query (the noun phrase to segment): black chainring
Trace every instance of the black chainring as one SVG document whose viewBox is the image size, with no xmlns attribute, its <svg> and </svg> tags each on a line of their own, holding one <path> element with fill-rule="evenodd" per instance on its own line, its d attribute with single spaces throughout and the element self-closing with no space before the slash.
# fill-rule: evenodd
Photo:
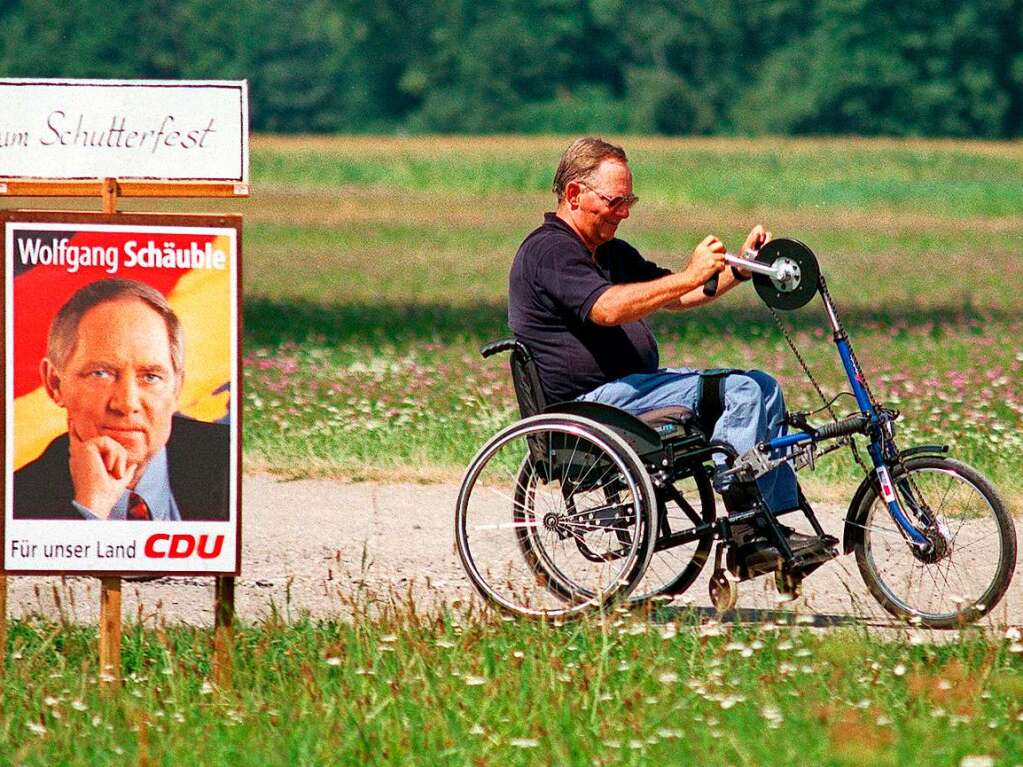
<svg viewBox="0 0 1023 767">
<path fill-rule="evenodd" d="M 753 274 L 754 286 L 761 299 L 770 307 L 782 310 L 795 310 L 807 304 L 818 293 L 820 272 L 816 256 L 805 244 L 796 240 L 783 238 L 769 241 L 759 251 L 756 260 L 767 265 L 775 265 L 776 262 L 787 261 L 796 265 L 799 270 L 799 278 L 793 286 L 780 286 L 771 277 L 757 273 Z"/>
</svg>

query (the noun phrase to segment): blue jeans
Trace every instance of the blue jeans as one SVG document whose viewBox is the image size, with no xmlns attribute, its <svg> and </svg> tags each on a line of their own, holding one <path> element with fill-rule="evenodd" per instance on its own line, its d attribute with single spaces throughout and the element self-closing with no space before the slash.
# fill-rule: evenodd
<svg viewBox="0 0 1023 767">
<path fill-rule="evenodd" d="M 712 437 L 728 443 L 741 454 L 762 442 L 786 433 L 784 401 L 780 386 L 772 376 L 758 369 L 728 375 L 724 380 L 723 413 L 715 425 Z M 699 395 L 700 371 L 687 368 L 668 368 L 652 373 L 633 374 L 605 384 L 583 395 L 577 399 L 612 405 L 636 415 L 661 407 L 682 405 L 696 411 Z M 757 482 L 769 509 L 776 513 L 794 508 L 798 505 L 797 481 L 793 470 L 787 462 L 759 478 Z M 722 456 L 716 456 L 719 467 L 725 462 Z M 716 481 L 715 486 L 719 491 L 727 487 Z"/>
</svg>

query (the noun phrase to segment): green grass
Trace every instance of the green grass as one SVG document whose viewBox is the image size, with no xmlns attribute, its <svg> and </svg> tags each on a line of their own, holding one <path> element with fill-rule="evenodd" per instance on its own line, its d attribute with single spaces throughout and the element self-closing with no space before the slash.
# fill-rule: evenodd
<svg viewBox="0 0 1023 767">
<path fill-rule="evenodd" d="M 850 627 L 815 635 L 804 627 L 763 623 L 753 628 L 704 622 L 688 611 L 664 613 L 652 620 L 617 614 L 562 626 L 439 612 L 423 616 L 403 607 L 350 623 L 298 621 L 239 628 L 233 654 L 233 683 L 221 689 L 212 685 L 210 632 L 191 628 L 129 628 L 123 642 L 125 681 L 121 693 L 103 697 L 98 688 L 94 629 L 26 621 L 12 625 L 6 670 L 0 682 L 0 763 L 13 765 L 172 764 L 215 764 L 630 765 L 671 763 L 806 765 L 961 765 L 966 756 L 989 757 L 993 764 L 1017 765 L 1023 756 L 1023 647 L 1016 641 L 969 632 L 932 645 L 911 631 L 882 639 Z"/>
<path fill-rule="evenodd" d="M 1023 205 L 1023 152 L 1018 144 L 845 140 L 671 140 L 622 138 L 635 173 L 637 195 L 662 202 L 752 208 L 890 209 L 912 211 L 927 210 L 959 219 L 981 216 L 1015 216 Z M 369 187 L 434 192 L 508 193 L 547 192 L 560 155 L 571 138 L 451 138 L 440 140 L 360 139 L 317 140 L 311 147 L 299 139 L 259 142 L 251 157 L 254 183 L 327 189 Z"/>
</svg>

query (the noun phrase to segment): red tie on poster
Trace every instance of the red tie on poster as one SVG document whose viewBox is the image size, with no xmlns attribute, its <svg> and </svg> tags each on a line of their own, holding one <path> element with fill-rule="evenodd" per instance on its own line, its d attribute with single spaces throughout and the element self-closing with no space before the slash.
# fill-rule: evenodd
<svg viewBox="0 0 1023 767">
<path fill-rule="evenodd" d="M 131 492 L 129 496 L 127 512 L 127 519 L 132 520 L 151 520 L 152 518 L 150 510 L 144 499 L 135 492 Z"/>
</svg>

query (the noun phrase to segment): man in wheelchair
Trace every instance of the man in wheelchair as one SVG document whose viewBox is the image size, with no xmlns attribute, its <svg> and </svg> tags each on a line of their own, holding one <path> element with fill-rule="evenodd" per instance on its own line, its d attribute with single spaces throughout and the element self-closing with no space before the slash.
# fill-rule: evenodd
<svg viewBox="0 0 1023 767">
<path fill-rule="evenodd" d="M 614 235 L 639 199 L 633 195 L 632 176 L 624 149 L 601 140 L 587 137 L 576 140 L 563 154 L 553 181 L 558 209 L 545 215 L 543 224 L 526 237 L 515 256 L 509 279 L 509 323 L 516 338 L 531 351 L 547 403 L 579 400 L 609 404 L 641 418 L 664 408 L 688 409 L 709 438 L 729 443 L 739 454 L 785 432 L 785 407 L 781 390 L 773 377 L 761 371 L 660 368 L 657 342 L 644 318 L 658 310 L 684 311 L 715 300 L 751 277 L 725 264 L 725 244 L 710 234 L 695 249 L 683 269 L 676 273 L 643 258 L 635 248 Z M 759 496 L 774 514 L 796 508 L 803 501 L 792 468 L 784 463 L 752 484 L 737 482 L 719 473 L 714 482 L 730 515 L 750 509 Z M 748 235 L 741 253 L 759 249 L 772 235 L 758 224 Z M 754 545 L 765 540 L 749 522 L 732 527 L 737 540 Z M 793 550 L 818 540 L 782 527 Z M 704 293 L 704 284 L 717 274 L 719 287 L 714 295 Z"/>
</svg>

